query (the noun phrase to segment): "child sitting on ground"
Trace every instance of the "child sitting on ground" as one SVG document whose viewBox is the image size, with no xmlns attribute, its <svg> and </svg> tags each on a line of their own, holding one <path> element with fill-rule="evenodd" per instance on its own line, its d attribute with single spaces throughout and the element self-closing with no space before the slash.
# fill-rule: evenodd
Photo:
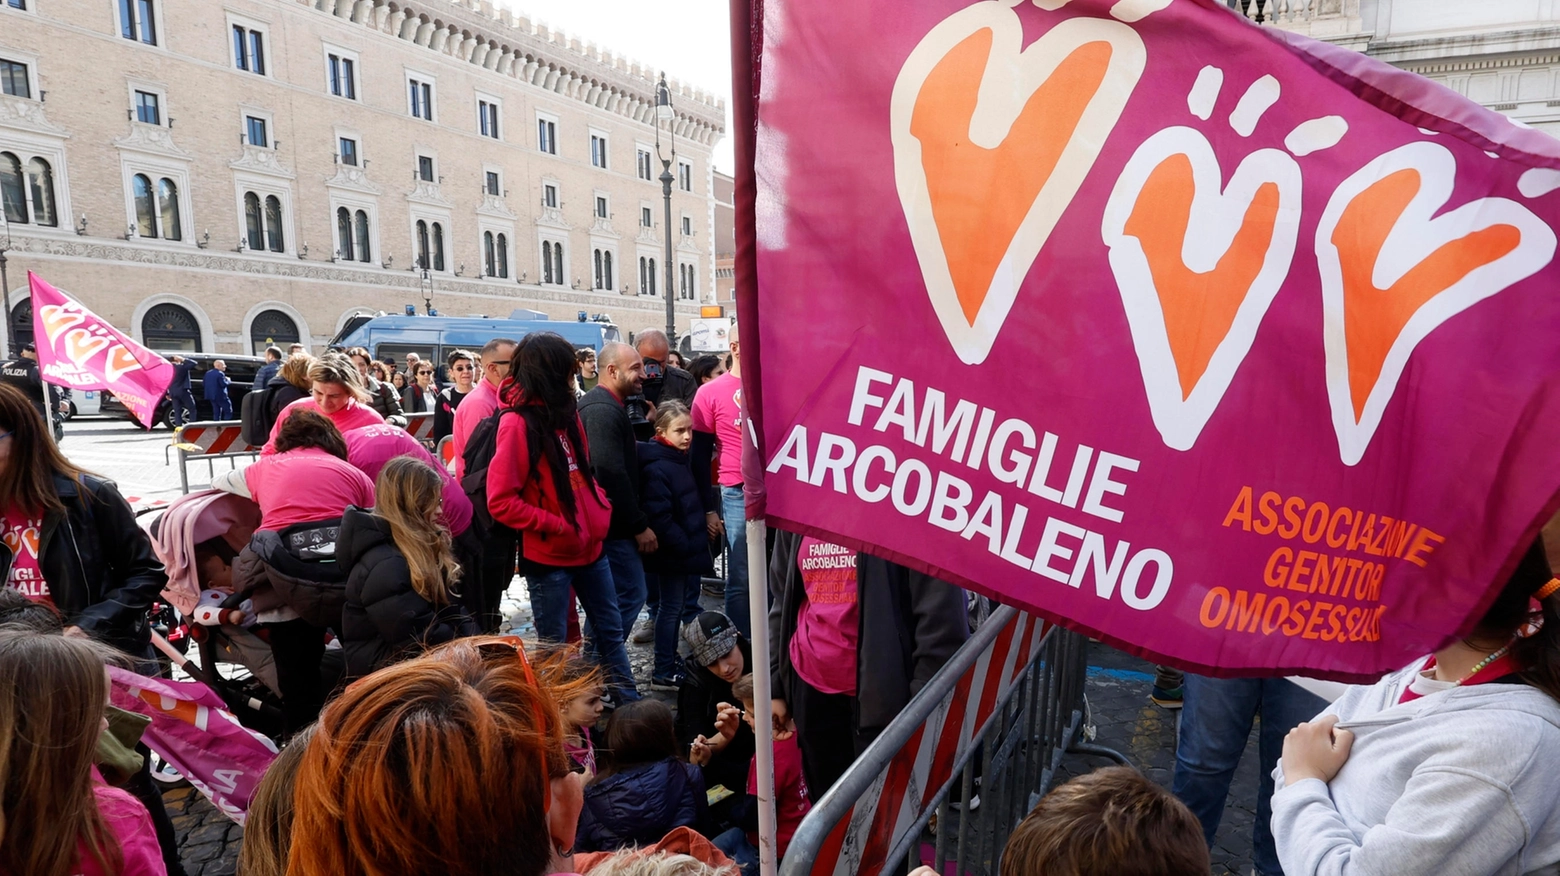
<svg viewBox="0 0 1560 876">
<path fill-rule="evenodd" d="M 677 826 L 701 827 L 706 815 L 706 795 L 700 770 L 679 760 L 672 710 L 660 701 L 646 699 L 619 706 L 609 722 L 607 732 L 608 761 L 586 789 L 574 848 L 580 852 L 611 851 L 635 845 L 652 845 Z"/>
<path fill-rule="evenodd" d="M 1211 864 L 1198 820 L 1180 800 L 1134 769 L 1120 766 L 1101 769 L 1068 781 L 1046 795 L 1012 833 L 1003 852 L 999 876 L 1207 876 Z M 934 869 L 922 866 L 910 876 L 937 876 Z"/>
<path fill-rule="evenodd" d="M 782 859 L 796 830 L 812 806 L 802 767 L 802 756 L 797 742 L 794 724 L 788 721 L 783 727 L 776 727 L 773 734 L 773 762 L 777 853 Z M 748 830 L 733 828 L 713 839 L 716 846 L 740 865 L 745 876 L 757 874 L 759 865 L 756 811 L 749 815 Z M 754 730 L 755 699 L 753 674 L 744 674 L 731 688 L 742 705 L 742 720 Z M 757 796 L 757 756 L 748 772 L 748 794 Z"/>
<path fill-rule="evenodd" d="M 544 643 L 535 649 L 534 663 L 538 672 L 550 686 L 558 689 L 583 690 L 582 694 L 561 704 L 560 712 L 564 727 L 564 747 L 570 759 L 571 771 L 583 774 L 585 783 L 590 782 L 598 772 L 596 749 L 599 736 L 596 726 L 604 709 L 603 698 L 605 689 L 600 668 L 582 656 L 578 646 Z"/>
</svg>

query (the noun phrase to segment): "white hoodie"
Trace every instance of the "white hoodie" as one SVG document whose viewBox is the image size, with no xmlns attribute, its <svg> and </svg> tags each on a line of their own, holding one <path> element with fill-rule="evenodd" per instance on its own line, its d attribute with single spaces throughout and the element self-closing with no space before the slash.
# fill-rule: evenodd
<svg viewBox="0 0 1560 876">
<path fill-rule="evenodd" d="M 1354 686 L 1321 714 L 1338 714 L 1341 727 L 1356 734 L 1349 758 L 1330 784 L 1307 778 L 1286 787 L 1281 766 L 1275 767 L 1272 826 L 1285 876 L 1519 876 L 1523 874 L 1560 874 L 1560 703 L 1536 688 L 1519 684 L 1487 684 L 1453 688 L 1399 704 L 1400 696 L 1424 661 L 1420 660 L 1370 686 Z"/>
</svg>

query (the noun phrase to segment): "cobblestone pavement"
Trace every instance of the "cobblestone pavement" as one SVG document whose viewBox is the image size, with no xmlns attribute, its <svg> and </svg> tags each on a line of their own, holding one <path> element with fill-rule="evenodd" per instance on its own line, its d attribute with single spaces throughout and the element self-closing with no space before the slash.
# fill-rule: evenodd
<svg viewBox="0 0 1560 876">
<path fill-rule="evenodd" d="M 1122 752 L 1151 778 L 1168 788 L 1173 774 L 1177 712 L 1163 710 L 1148 702 L 1153 666 L 1097 643 L 1091 647 L 1087 694 L 1100 743 Z M 128 421 L 91 418 L 70 422 L 62 449 L 77 464 L 115 479 L 126 496 L 146 500 L 170 500 L 180 495 L 178 462 L 164 463 L 171 436 L 167 430 L 142 431 Z M 168 790 L 164 798 L 178 835 L 188 876 L 232 876 L 243 830 L 222 815 L 199 793 L 185 785 Z M 1213 851 L 1214 875 L 1250 872 L 1258 768 L 1254 732 L 1235 778 Z M 534 627 L 524 583 L 518 578 L 503 602 L 507 630 L 534 639 Z M 629 644 L 629 655 L 636 677 L 648 678 L 652 656 L 650 646 Z M 1063 762 L 1061 781 L 1105 764 L 1100 758 L 1073 756 Z M 189 473 L 192 489 L 202 489 L 210 482 L 205 463 L 195 463 Z M 719 599 L 704 596 L 707 607 L 719 608 Z M 216 462 L 218 472 L 236 463 Z M 670 700 L 673 694 L 652 693 Z"/>
</svg>

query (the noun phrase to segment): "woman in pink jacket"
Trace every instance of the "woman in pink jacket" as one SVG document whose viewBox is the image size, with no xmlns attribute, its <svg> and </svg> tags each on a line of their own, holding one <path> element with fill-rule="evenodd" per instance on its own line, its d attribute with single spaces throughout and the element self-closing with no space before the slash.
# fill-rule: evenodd
<svg viewBox="0 0 1560 876">
<path fill-rule="evenodd" d="M 311 410 L 323 414 L 343 433 L 352 429 L 384 422 L 384 418 L 368 405 L 369 395 L 355 366 L 346 357 L 333 353 L 328 353 L 310 366 L 309 377 L 312 386 L 311 397 L 292 402 L 278 414 L 268 441 L 260 453 L 267 456 L 275 452 L 276 437 L 283 423 L 296 410 Z"/>
</svg>

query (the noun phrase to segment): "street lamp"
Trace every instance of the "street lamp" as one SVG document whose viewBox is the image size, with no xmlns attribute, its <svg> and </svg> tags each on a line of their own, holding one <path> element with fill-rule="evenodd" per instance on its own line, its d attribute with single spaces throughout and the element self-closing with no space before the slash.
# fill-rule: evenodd
<svg viewBox="0 0 1560 876">
<path fill-rule="evenodd" d="M 663 166 L 663 172 L 659 178 L 663 185 L 665 252 L 663 266 L 665 277 L 666 336 L 671 349 L 677 349 L 675 322 L 675 301 L 673 297 L 672 264 L 673 259 L 671 235 L 672 231 L 672 186 L 675 178 L 670 169 L 675 156 L 674 113 L 669 89 L 663 71 L 657 87 L 655 110 L 656 153 Z M 661 124 L 666 122 L 670 157 L 663 156 L 661 152 Z"/>
<path fill-rule="evenodd" d="M 432 281 L 430 271 L 424 267 L 421 274 L 420 286 L 425 302 L 425 308 L 427 315 L 433 315 L 433 310 L 431 302 L 432 292 Z"/>
<path fill-rule="evenodd" d="M 11 245 L 9 221 L 2 208 L 0 211 L 0 229 L 4 236 L 0 240 L 0 293 L 3 293 L 3 305 L 5 309 L 7 348 L 7 355 L 13 357 L 17 355 L 14 320 L 12 314 L 8 278 L 6 270 L 7 260 L 6 254 Z"/>
</svg>

